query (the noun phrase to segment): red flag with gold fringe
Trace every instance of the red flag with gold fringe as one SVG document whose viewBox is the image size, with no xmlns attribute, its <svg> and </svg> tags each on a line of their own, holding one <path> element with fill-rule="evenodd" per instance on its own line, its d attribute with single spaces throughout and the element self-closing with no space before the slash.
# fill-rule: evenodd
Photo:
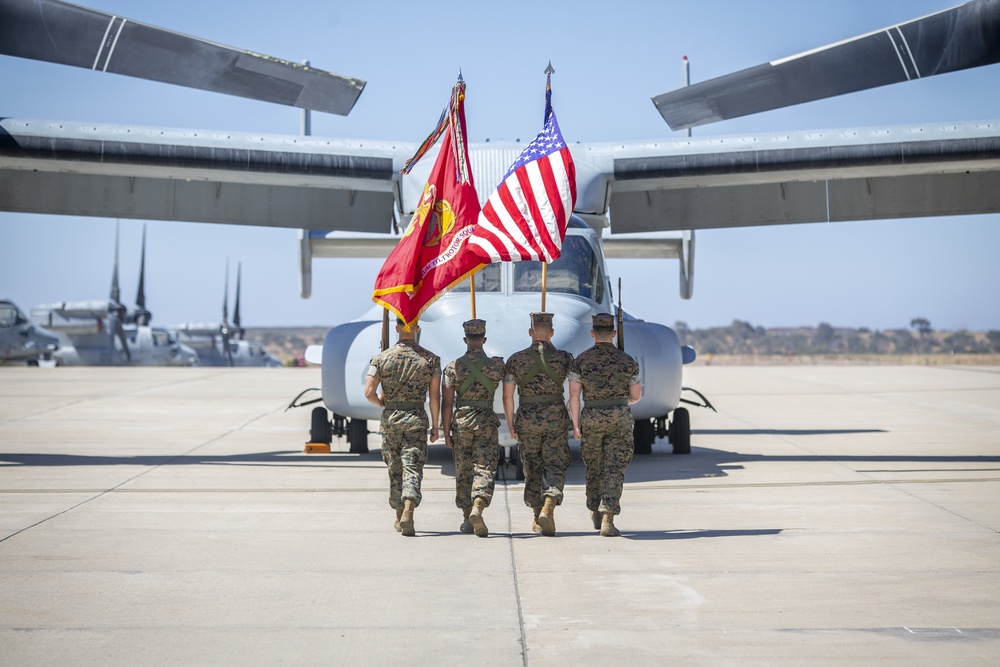
<svg viewBox="0 0 1000 667">
<path fill-rule="evenodd" d="M 423 191 L 420 201 L 402 238 L 387 258 L 376 279 L 372 299 L 402 319 L 408 332 L 427 307 L 443 293 L 485 265 L 467 246 L 479 214 L 480 208 L 468 156 L 464 108 L 465 84 L 460 78 L 453 89 L 451 99 L 437 127 L 404 167 L 403 174 L 431 148 L 441 134 L 445 134 L 440 151 Z"/>
</svg>

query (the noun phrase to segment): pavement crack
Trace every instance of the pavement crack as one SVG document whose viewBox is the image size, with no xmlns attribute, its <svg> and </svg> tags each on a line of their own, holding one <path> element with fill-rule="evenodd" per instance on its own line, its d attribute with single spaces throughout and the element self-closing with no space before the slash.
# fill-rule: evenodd
<svg viewBox="0 0 1000 667">
<path fill-rule="evenodd" d="M 522 598 L 520 593 L 518 571 L 513 536 L 513 520 L 512 516 L 509 491 L 510 487 L 504 474 L 503 484 L 505 507 L 508 521 L 507 538 L 509 550 L 513 584 L 517 610 L 519 633 L 519 641 L 521 649 L 522 664 L 526 667 L 528 663 L 527 658 L 527 651 Z"/>
</svg>

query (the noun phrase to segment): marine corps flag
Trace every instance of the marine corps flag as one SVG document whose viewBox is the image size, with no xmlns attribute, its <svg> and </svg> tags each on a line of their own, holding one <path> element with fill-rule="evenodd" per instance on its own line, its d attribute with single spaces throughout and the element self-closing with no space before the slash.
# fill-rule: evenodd
<svg viewBox="0 0 1000 667">
<path fill-rule="evenodd" d="M 405 322 L 405 330 L 409 330 L 426 308 L 444 292 L 484 265 L 466 246 L 480 212 L 480 207 L 468 158 L 464 109 L 465 85 L 461 77 L 453 89 L 450 101 L 435 129 L 404 167 L 403 174 L 432 147 L 441 134 L 445 134 L 437 160 L 432 169 L 417 208 L 403 236 L 386 260 L 375 281 L 373 301 L 393 312 Z"/>
</svg>

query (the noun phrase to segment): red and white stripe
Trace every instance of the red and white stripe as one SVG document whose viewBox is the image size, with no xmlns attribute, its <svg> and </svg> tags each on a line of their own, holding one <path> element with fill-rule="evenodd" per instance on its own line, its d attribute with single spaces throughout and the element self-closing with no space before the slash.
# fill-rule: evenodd
<svg viewBox="0 0 1000 667">
<path fill-rule="evenodd" d="M 486 262 L 539 260 L 549 262 L 559 257 L 569 217 L 572 212 L 576 197 L 575 169 L 568 147 L 524 164 L 509 175 L 489 198 L 479 215 L 475 231 L 468 243 L 476 253 Z"/>
</svg>

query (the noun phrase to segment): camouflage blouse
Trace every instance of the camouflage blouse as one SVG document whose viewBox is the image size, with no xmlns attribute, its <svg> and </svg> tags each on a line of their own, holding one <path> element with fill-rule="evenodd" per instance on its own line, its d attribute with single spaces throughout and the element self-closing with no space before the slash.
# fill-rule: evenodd
<svg viewBox="0 0 1000 667">
<path fill-rule="evenodd" d="M 368 375 L 373 376 L 381 382 L 385 402 L 425 402 L 428 390 L 432 378 L 440 374 L 441 366 L 439 357 L 412 341 L 404 340 L 376 355 L 372 360 Z"/>
<path fill-rule="evenodd" d="M 620 350 L 613 343 L 598 343 L 583 352 L 574 360 L 568 379 L 572 382 L 582 383 L 584 404 L 589 400 L 615 399 L 628 398 L 630 386 L 640 384 L 638 364 L 631 356 Z"/>
<path fill-rule="evenodd" d="M 452 387 L 456 389 L 456 400 L 460 399 L 477 401 L 484 400 L 493 401 L 495 392 L 503 379 L 505 370 L 504 361 L 499 357 L 489 357 L 481 350 L 473 350 L 458 360 L 452 361 L 445 367 L 443 375 L 443 384 L 447 387 Z M 481 366 L 483 375 L 494 384 L 494 393 L 489 393 L 479 380 L 473 381 L 469 387 L 461 397 L 458 396 L 457 391 L 472 373 L 460 359 L 465 359 L 471 363 Z"/>
<path fill-rule="evenodd" d="M 563 396 L 563 383 L 569 373 L 573 358 L 570 353 L 556 348 L 550 343 L 533 343 L 532 346 L 516 353 L 509 358 L 506 364 L 504 382 L 518 384 L 519 397 L 550 396 L 554 395 Z M 558 385 L 549 372 L 539 369 L 527 382 L 523 381 L 531 372 L 536 363 L 532 352 L 538 354 L 542 361 L 559 380 Z"/>
</svg>

